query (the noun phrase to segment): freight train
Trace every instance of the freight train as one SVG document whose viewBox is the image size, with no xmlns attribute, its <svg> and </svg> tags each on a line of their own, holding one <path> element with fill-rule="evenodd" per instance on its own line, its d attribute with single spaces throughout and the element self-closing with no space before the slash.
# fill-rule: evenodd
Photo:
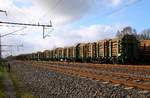
<svg viewBox="0 0 150 98">
<path fill-rule="evenodd" d="M 74 46 L 61 48 L 57 48 L 52 50 L 46 50 L 42 52 L 40 52 L 40 51 L 36 53 L 26 54 L 19 55 L 14 57 L 15 59 L 26 60 L 36 60 L 55 61 L 60 61 L 85 62 L 107 63 L 124 63 L 122 64 L 129 63 L 135 63 L 140 62 L 149 63 L 150 61 L 150 40 L 137 40 L 137 38 L 133 35 L 128 35 L 128 34 L 121 38 L 108 39 L 106 40 L 101 40 L 96 42 L 90 43 L 80 43 Z"/>
</svg>

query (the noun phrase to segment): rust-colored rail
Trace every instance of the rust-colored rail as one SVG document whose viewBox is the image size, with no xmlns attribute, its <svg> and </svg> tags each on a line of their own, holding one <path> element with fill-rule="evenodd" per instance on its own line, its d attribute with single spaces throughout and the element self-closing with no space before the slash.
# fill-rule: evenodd
<svg viewBox="0 0 150 98">
<path fill-rule="evenodd" d="M 66 66 L 56 65 L 54 63 L 54 65 L 43 63 L 37 63 L 37 62 L 33 64 L 34 63 L 28 62 L 28 63 L 38 67 L 47 68 L 47 69 L 63 73 L 69 75 L 78 76 L 90 78 L 98 80 L 110 81 L 110 82 L 119 84 L 123 84 L 127 86 L 137 87 L 138 88 L 146 90 L 150 90 L 150 85 L 148 84 L 144 84 L 144 82 L 135 82 L 135 80 L 145 80 L 150 82 L 150 78 L 133 77 L 132 77 L 127 74 L 123 73 L 114 73 L 116 72 L 109 74 L 111 73 L 104 74 L 100 74 L 100 75 L 94 72 L 88 71 L 89 70 L 84 70 L 79 68 Z"/>
<path fill-rule="evenodd" d="M 46 64 L 44 63 L 49 64 L 53 64 L 51 65 L 55 64 L 60 65 L 64 65 L 68 66 L 72 65 L 72 67 L 83 67 L 90 68 L 103 69 L 107 69 L 108 71 L 114 68 L 117 69 L 125 69 L 129 71 L 130 72 L 141 72 L 147 75 L 150 75 L 150 66 L 148 65 L 126 65 L 112 64 L 99 64 L 85 63 L 76 63 L 70 62 L 72 63 L 62 62 L 47 62 L 43 61 L 45 62 L 41 61 L 38 61 L 38 64 L 44 64 L 42 63 Z M 34 63 L 36 62 L 34 61 L 33 61 Z M 145 71 L 146 70 L 148 71 Z"/>
</svg>

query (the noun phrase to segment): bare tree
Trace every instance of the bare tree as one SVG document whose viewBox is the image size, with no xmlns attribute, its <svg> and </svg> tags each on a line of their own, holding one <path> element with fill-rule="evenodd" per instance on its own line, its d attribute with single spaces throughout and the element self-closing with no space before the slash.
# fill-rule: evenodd
<svg viewBox="0 0 150 98">
<path fill-rule="evenodd" d="M 120 31 L 117 31 L 116 37 L 117 36 L 118 38 L 122 38 L 126 35 L 133 35 L 137 37 L 137 33 L 136 30 L 129 26 L 128 26 L 124 28 Z"/>
<path fill-rule="evenodd" d="M 143 30 L 138 36 L 139 39 L 150 39 L 150 29 L 145 29 L 147 30 Z"/>
</svg>

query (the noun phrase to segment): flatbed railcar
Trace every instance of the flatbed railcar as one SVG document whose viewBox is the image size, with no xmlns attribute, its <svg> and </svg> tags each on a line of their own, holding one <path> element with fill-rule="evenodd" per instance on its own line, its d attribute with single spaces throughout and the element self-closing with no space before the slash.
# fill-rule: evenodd
<svg viewBox="0 0 150 98">
<path fill-rule="evenodd" d="M 19 59 L 18 58 L 25 60 L 42 60 L 61 61 L 71 61 L 84 62 L 88 62 L 107 63 L 135 63 L 139 61 L 140 62 L 150 62 L 150 40 L 137 40 L 137 38 L 133 35 L 125 35 L 124 37 L 120 38 L 108 39 L 95 42 L 91 43 L 80 43 L 74 46 L 61 48 L 57 48 L 52 50 L 47 50 L 43 52 L 39 52 L 30 54 L 19 55 L 19 56 L 15 58 Z"/>
<path fill-rule="evenodd" d="M 143 62 L 150 62 L 150 40 L 140 40 L 140 57 L 141 57 L 140 61 Z"/>
</svg>

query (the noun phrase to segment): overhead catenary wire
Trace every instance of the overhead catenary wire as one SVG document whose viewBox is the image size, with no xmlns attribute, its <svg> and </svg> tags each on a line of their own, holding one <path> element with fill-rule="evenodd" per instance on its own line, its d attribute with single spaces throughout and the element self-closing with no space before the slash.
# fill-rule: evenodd
<svg viewBox="0 0 150 98">
<path fill-rule="evenodd" d="M 21 26 L 9 25 L 7 25 L 1 24 L 0 27 L 21 27 Z"/>
<path fill-rule="evenodd" d="M 52 27 L 52 24 L 46 25 L 41 25 L 40 23 L 36 24 L 22 23 L 12 22 L 8 22 L 0 21 L 1 24 L 6 24 L 12 25 L 13 28 L 13 25 L 28 26 L 42 26 L 43 28 L 43 39 L 45 37 L 44 32 L 44 28 L 47 27 Z M 1 37 L 2 37 L 13 34 L 16 32 L 18 32 L 25 29 L 26 28 L 28 27 L 23 27 L 23 28 L 13 31 L 13 32 L 2 35 L 0 35 L 0 59 L 1 57 L 1 45 L 2 47 L 1 42 Z M 3 11 L 1 10 L 0 10 L 1 12 Z M 3 12 L 5 12 L 4 10 Z M 6 13 L 6 15 L 7 15 L 7 14 Z M 12 16 L 13 16 L 13 15 L 12 14 Z M 15 18 L 14 17 L 14 19 L 15 19 Z M 8 26 L 9 25 L 7 25 L 7 26 Z"/>
<path fill-rule="evenodd" d="M 2 46 L 5 46 L 14 47 L 14 45 L 2 45 L 1 42 L 2 44 L 1 38 L 15 33 L 25 29 L 27 27 L 23 27 L 23 28 L 16 30 L 12 32 L 6 34 L 0 35 L 0 60 L 2 57 L 2 53 L 1 49 L 2 51 Z M 18 46 L 17 45 L 17 47 L 18 47 Z"/>
<path fill-rule="evenodd" d="M 28 27 L 21 27 L 23 28 L 13 31 L 13 32 L 2 35 L 0 37 L 4 37 L 5 36 L 10 35 L 23 30 L 27 28 Z"/>
<path fill-rule="evenodd" d="M 52 25 L 51 24 L 47 25 L 43 25 L 38 23 L 39 24 L 34 24 L 26 23 L 22 23 L 12 22 L 8 22 L 0 21 L 0 23 L 5 24 L 20 25 L 25 26 L 39 26 L 52 27 Z"/>
<path fill-rule="evenodd" d="M 109 16 L 116 13 L 120 11 L 133 5 L 135 5 L 141 2 L 142 1 L 144 0 L 135 0 L 130 3 L 125 4 L 123 7 L 119 7 L 119 8 L 108 13 L 104 14 L 104 16 Z"/>
<path fill-rule="evenodd" d="M 16 7 L 14 7 L 15 11 L 19 14 L 20 14 L 24 16 L 25 19 L 26 17 L 26 22 L 31 23 L 33 23 L 34 19 L 31 19 L 28 15 L 23 12 L 24 11 Z M 15 17 L 16 15 L 15 16 L 12 10 L 11 12 L 11 8 L 8 8 L 8 17 L 10 13 L 11 15 L 9 16 L 12 16 L 7 18 L 10 19 L 14 21 L 19 21 L 17 20 L 21 21 L 20 20 L 23 22 L 21 17 Z M 23 27 L 19 25 L 7 24 L 9 25 L 0 25 L 0 26 L 11 27 L 16 27 L 14 28 L 18 27 L 21 28 L 19 27 Z M 30 28 L 26 26 L 26 28 L 31 29 L 29 30 L 34 30 Z M 38 23 L 38 22 L 37 21 L 37 23 Z"/>
<path fill-rule="evenodd" d="M 23 47 L 23 44 L 19 45 L 0 45 L 2 46 L 13 47 Z"/>
<path fill-rule="evenodd" d="M 54 4 L 55 5 L 51 7 L 49 11 L 49 8 L 48 11 L 47 11 L 37 20 L 39 21 L 43 20 L 45 16 L 46 18 L 47 14 L 49 14 L 50 12 L 51 15 L 47 17 L 50 17 L 50 21 L 53 17 L 52 18 L 52 14 L 58 6 L 63 0 L 59 0 Z M 49 33 L 45 35 L 46 36 L 42 38 L 49 37 L 51 36 L 49 34 L 55 29 L 53 28 L 52 27 L 51 31 L 47 32 Z M 45 32 L 44 28 L 43 31 L 44 32 Z M 50 22 L 51 24 L 51 21 Z"/>
<path fill-rule="evenodd" d="M 13 27 L 17 28 L 15 27 L 19 27 L 19 28 L 23 26 L 18 26 L 12 25 L 8 24 L 10 25 L 2 24 L 1 23 L 0 27 L 7 27 L 8 28 Z M 18 29 L 17 31 L 15 29 L 14 33 L 17 32 L 18 32 L 18 30 L 20 30 L 20 31 L 28 27 L 24 27 L 20 29 Z M 7 11 L 1 10 L 0 11 L 0 12 L 4 12 L 6 15 L 7 16 L 8 10 Z M 16 17 L 13 16 L 14 20 Z M 19 10 L 16 8 L 15 8 L 15 9 Z M 9 16 L 7 17 L 8 18 L 9 18 Z M 9 12 L 9 14 L 10 14 L 10 13 Z M 13 34 L 13 33 L 12 32 L 12 34 Z"/>
<path fill-rule="evenodd" d="M 51 13 L 54 11 L 61 2 L 62 1 L 64 0 L 58 0 L 51 9 L 52 12 Z M 26 16 L 26 18 L 32 21 L 34 20 L 30 18 L 26 15 L 20 10 L 16 8 L 15 9 Z M 43 15 L 41 15 L 43 16 L 39 18 L 39 20 L 44 17 L 48 12 L 49 14 L 49 10 Z M 5 26 L 7 27 L 15 27 L 17 26 L 12 26 L 15 24 L 10 24 L 10 26 L 8 25 Z M 43 26 L 43 30 L 44 32 L 44 28 L 49 26 Z M 39 26 L 41 26 L 39 23 L 38 21 Z M 13 15 L 11 16 L 15 17 Z M 29 25 L 28 23 L 27 25 Z M 16 18 L 14 18 L 14 19 L 15 19 Z M 51 24 L 51 21 L 50 22 Z M 21 24 L 20 23 L 20 25 L 21 25 Z M 24 25 L 24 24 L 23 23 L 23 25 Z M 30 24 L 30 26 L 31 26 L 31 25 Z M 32 24 L 32 26 L 33 26 L 33 25 Z M 51 27 L 52 27 L 52 26 L 51 25 Z M 43 38 L 44 38 L 44 37 L 43 36 Z"/>
<path fill-rule="evenodd" d="M 45 27 L 52 27 L 52 26 L 51 22 L 49 25 L 38 24 L 40 23 L 36 24 L 23 23 L 11 22 L 8 22 L 0 21 L 1 24 L 10 24 L 15 25 L 28 26 L 32 26 L 43 27 L 43 39 L 48 36 L 45 36 Z"/>
<path fill-rule="evenodd" d="M 3 23 L 6 24 L 10 24 L 8 25 L 4 25 L 7 27 L 18 27 L 13 25 L 20 25 L 24 26 L 22 25 L 31 26 L 38 26 L 36 25 L 44 27 L 42 28 L 45 29 L 45 27 L 52 27 L 52 24 L 50 20 L 50 25 L 41 25 L 38 21 L 37 24 L 31 24 L 23 23 L 19 23 L 19 24 L 11 22 L 12 23 L 6 22 Z M 15 7 L 16 10 L 26 17 L 29 21 L 29 23 L 33 22 L 34 20 L 30 18 L 24 13 L 22 12 L 23 11 Z M 16 19 L 17 18 L 20 20 L 23 20 L 21 19 L 17 17 L 14 17 L 13 13 L 12 15 L 11 15 L 14 19 L 13 18 L 13 22 L 15 18 Z M 42 37 L 45 38 L 44 36 Z M 44 34 L 44 32 L 42 33 Z M 10 11 L 10 8 L 9 9 Z M 35 18 L 34 17 L 34 19 L 35 19 Z M 0 23 L 1 23 L 1 22 L 0 21 Z M 2 25 L 1 24 L 1 26 L 2 26 Z M 43 29 L 43 31 L 44 31 L 44 30 Z"/>
</svg>

